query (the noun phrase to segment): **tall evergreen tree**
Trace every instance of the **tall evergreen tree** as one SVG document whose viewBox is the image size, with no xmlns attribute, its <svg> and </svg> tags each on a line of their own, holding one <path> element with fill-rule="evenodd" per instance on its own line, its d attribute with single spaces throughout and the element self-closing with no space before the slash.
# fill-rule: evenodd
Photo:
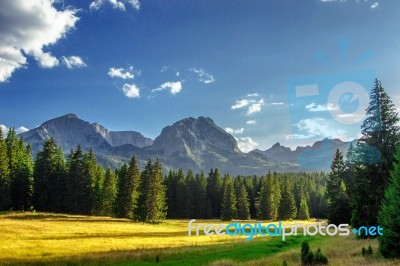
<svg viewBox="0 0 400 266">
<path fill-rule="evenodd" d="M 165 194 L 166 190 L 163 180 L 162 166 L 159 160 L 157 159 L 152 168 L 150 174 L 150 178 L 148 184 L 148 188 L 145 201 L 146 212 L 145 221 L 152 223 L 157 223 L 165 219 L 167 210 Z"/>
<path fill-rule="evenodd" d="M 370 94 L 370 103 L 366 113 L 367 117 L 364 121 L 361 128 L 363 135 L 358 144 L 357 149 L 359 156 L 359 160 L 354 182 L 354 187 L 351 191 L 352 213 L 352 225 L 356 227 L 361 226 L 376 225 L 378 212 L 382 200 L 384 196 L 384 192 L 389 183 L 390 172 L 393 168 L 393 158 L 396 145 L 399 140 L 399 129 L 398 125 L 399 119 L 394 105 L 382 86 L 380 81 L 376 80 L 375 85 Z"/>
<path fill-rule="evenodd" d="M 298 217 L 301 220 L 309 220 L 310 218 L 308 205 L 305 199 L 302 199 L 300 205 Z"/>
<path fill-rule="evenodd" d="M 378 237 L 379 242 L 380 246 L 379 248 L 382 255 L 387 258 L 400 258 L 400 199 L 399 195 L 400 189 L 400 147 L 399 145 L 395 157 L 395 161 L 393 170 L 391 172 L 391 178 L 390 183 L 388 187 L 385 192 L 385 196 L 381 205 L 378 218 L 380 227 L 384 228 L 383 235 Z"/>
<path fill-rule="evenodd" d="M 185 194 L 186 198 L 184 202 L 185 202 L 184 217 L 189 219 L 194 217 L 194 215 L 196 211 L 194 208 L 196 199 L 194 196 L 195 188 L 195 182 L 192 171 L 189 169 L 186 176 L 185 183 Z"/>
<path fill-rule="evenodd" d="M 116 178 L 115 174 L 112 172 L 110 168 L 107 168 L 105 172 L 105 176 L 104 181 L 102 188 L 101 198 L 100 205 L 100 214 L 106 216 L 113 216 L 113 208 L 116 197 L 117 189 L 116 184 L 117 186 Z"/>
<path fill-rule="evenodd" d="M 237 218 L 242 220 L 246 220 L 250 219 L 250 209 L 249 207 L 250 205 L 247 191 L 243 182 L 240 182 L 238 191 L 236 195 L 237 197 L 236 204 L 237 214 Z"/>
<path fill-rule="evenodd" d="M 83 154 L 80 146 L 78 144 L 76 151 L 72 150 L 70 156 L 69 154 L 67 163 L 68 167 L 68 172 L 66 182 L 66 189 L 67 193 L 66 205 L 67 211 L 71 213 L 82 214 L 88 214 L 81 209 L 81 202 L 86 201 L 86 197 L 90 192 L 90 186 L 88 186 L 84 179 L 84 175 Z"/>
<path fill-rule="evenodd" d="M 337 150 L 334 157 L 331 167 L 331 171 L 328 178 L 326 190 L 326 196 L 328 200 L 328 218 L 330 223 L 335 224 L 349 223 L 351 216 L 351 211 L 350 207 L 349 198 L 346 191 L 346 187 L 344 182 L 344 178 L 346 169 L 346 165 L 343 159 L 341 152 Z"/>
<path fill-rule="evenodd" d="M 236 198 L 235 191 L 232 180 L 230 176 L 227 175 L 224 177 L 222 191 L 223 189 L 223 197 L 221 209 L 221 219 L 227 221 L 231 220 L 236 217 Z"/>
<path fill-rule="evenodd" d="M 0 129 L 0 210 L 7 210 L 11 207 L 10 188 L 10 182 L 9 177 L 10 179 L 9 163 L 6 143 L 4 139 L 3 134 L 1 128 Z"/>
<path fill-rule="evenodd" d="M 39 211 L 43 211 L 60 212 L 65 211 L 65 189 L 66 167 L 64 157 L 61 149 L 58 148 L 53 138 L 46 140 L 41 151 L 40 150 L 36 156 L 34 167 L 34 190 L 33 201 L 35 209 Z"/>
<path fill-rule="evenodd" d="M 219 173 L 218 169 L 213 170 L 212 168 L 208 176 L 207 189 L 208 199 L 210 200 L 212 207 L 212 214 L 213 218 L 217 218 L 221 217 L 222 192 L 222 179 Z"/>
<path fill-rule="evenodd" d="M 293 194 L 293 186 L 289 179 L 287 177 L 283 177 L 283 182 L 281 188 L 281 198 L 279 208 L 279 218 L 283 220 L 285 220 L 294 219 L 297 215 L 297 210 L 295 200 Z"/>
</svg>

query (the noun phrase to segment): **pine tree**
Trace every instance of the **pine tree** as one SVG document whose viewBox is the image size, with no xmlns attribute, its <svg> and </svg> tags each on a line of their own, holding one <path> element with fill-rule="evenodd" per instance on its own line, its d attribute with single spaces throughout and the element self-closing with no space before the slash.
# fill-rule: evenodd
<svg viewBox="0 0 400 266">
<path fill-rule="evenodd" d="M 382 255 L 387 258 L 400 258 L 400 199 L 399 195 L 400 187 L 400 147 L 399 145 L 395 157 L 394 169 L 391 172 L 391 181 L 388 187 L 385 192 L 385 196 L 381 205 L 378 218 L 380 227 L 384 228 L 383 232 L 383 236 L 379 236 L 378 238 L 380 246 L 379 248 Z"/>
<path fill-rule="evenodd" d="M 217 218 L 221 217 L 222 192 L 222 180 L 220 175 L 218 169 L 213 170 L 212 168 L 208 176 L 207 189 L 208 199 L 210 200 L 212 209 L 212 216 L 213 218 Z"/>
<path fill-rule="evenodd" d="M 354 188 L 351 189 L 352 215 L 352 225 L 356 227 L 361 226 L 365 226 L 376 225 L 378 212 L 382 200 L 384 196 L 384 192 L 389 183 L 390 172 L 393 168 L 393 158 L 396 145 L 399 140 L 399 119 L 396 112 L 395 107 L 382 86 L 380 81 L 376 80 L 370 96 L 370 103 L 367 109 L 367 117 L 364 121 L 361 127 L 363 135 L 357 146 L 357 151 L 359 160 L 354 182 Z"/>
<path fill-rule="evenodd" d="M 141 178 L 140 176 L 141 181 L 139 187 L 139 193 L 138 202 L 134 212 L 137 220 L 145 222 L 147 218 L 147 207 L 146 203 L 147 199 L 147 196 L 149 192 L 149 185 L 153 170 L 153 164 L 151 160 L 149 159 L 144 169 L 141 173 Z"/>
<path fill-rule="evenodd" d="M 302 199 L 300 205 L 298 217 L 301 220 L 309 220 L 310 218 L 308 205 L 305 199 Z"/>
<path fill-rule="evenodd" d="M 83 154 L 80 146 L 78 145 L 76 152 L 72 150 L 70 155 L 68 157 L 68 163 L 67 161 L 68 168 L 68 172 L 66 182 L 66 192 L 67 190 L 66 205 L 67 210 L 69 213 L 82 214 L 87 214 L 81 210 L 81 202 L 86 200 L 85 198 L 90 192 L 86 182 L 84 182 L 84 176 Z"/>
<path fill-rule="evenodd" d="M 346 187 L 344 181 L 346 166 L 342 155 L 339 150 L 337 150 L 334 157 L 331 167 L 331 171 L 329 175 L 327 183 L 326 194 L 328 201 L 328 214 L 329 222 L 333 224 L 337 224 L 348 223 L 350 220 L 350 215 L 351 211 L 350 207 L 349 198 L 346 191 Z"/>
<path fill-rule="evenodd" d="M 106 216 L 113 216 L 113 208 L 116 196 L 117 191 L 116 184 L 116 177 L 114 173 L 112 172 L 110 168 L 107 168 L 105 172 L 105 176 L 101 194 L 102 195 L 100 203 L 100 214 Z"/>
<path fill-rule="evenodd" d="M 10 190 L 10 182 L 9 178 L 10 173 L 9 168 L 9 163 L 6 143 L 3 137 L 3 133 L 0 127 L 0 211 L 3 210 L 7 210 L 11 207 Z"/>
<path fill-rule="evenodd" d="M 34 190 L 33 201 L 36 210 L 41 211 L 61 212 L 65 210 L 65 189 L 66 167 L 62 151 L 56 144 L 52 138 L 46 140 L 41 151 L 40 150 L 36 156 L 34 167 Z"/>
<path fill-rule="evenodd" d="M 236 197 L 234 188 L 232 180 L 227 174 L 224 178 L 223 182 L 223 186 L 222 191 L 223 189 L 223 197 L 221 209 L 221 219 L 227 221 L 232 220 L 236 215 Z"/>
<path fill-rule="evenodd" d="M 8 133 L 7 137 L 5 141 L 6 143 L 9 161 L 10 177 L 10 190 L 11 206 L 13 210 L 26 210 L 30 208 L 32 199 L 33 187 L 33 164 L 31 154 L 31 148 L 29 145 L 25 148 L 23 140 L 18 138 L 14 129 L 12 128 Z"/>
<path fill-rule="evenodd" d="M 136 157 L 132 156 L 129 166 L 126 170 L 121 172 L 118 184 L 118 195 L 117 200 L 118 208 L 117 206 L 118 211 L 117 216 L 122 218 L 139 219 L 135 215 L 134 211 L 137 207 L 138 200 L 139 194 L 139 187 L 141 178 L 140 177 L 140 172 L 137 165 Z"/>
<path fill-rule="evenodd" d="M 202 174 L 196 174 L 195 181 L 195 188 L 193 197 L 196 199 L 193 204 L 194 214 L 194 218 L 210 218 L 211 216 L 211 209 L 208 209 L 207 198 L 207 189 L 206 191 L 207 184 L 207 180 L 203 172 L 200 173 Z"/>
<path fill-rule="evenodd" d="M 148 184 L 148 188 L 146 197 L 145 202 L 146 212 L 146 216 L 145 221 L 152 223 L 157 223 L 165 219 L 167 210 L 165 194 L 166 190 L 165 186 L 163 182 L 162 166 L 159 160 L 157 159 L 150 173 L 150 178 Z"/>
<path fill-rule="evenodd" d="M 279 208 L 279 218 L 282 220 L 287 220 L 296 218 L 297 212 L 295 200 L 293 194 L 293 186 L 292 184 L 286 176 L 283 180 L 283 182 L 281 192 L 281 198 Z"/>
<path fill-rule="evenodd" d="M 185 202 L 184 217 L 189 219 L 193 217 L 196 210 L 194 209 L 195 201 L 199 199 L 194 198 L 195 186 L 195 182 L 192 171 L 189 169 L 186 176 L 185 183 L 185 198 L 186 196 Z"/>
<path fill-rule="evenodd" d="M 236 206 L 237 212 L 237 218 L 242 220 L 246 220 L 250 219 L 250 212 L 249 205 L 250 207 L 249 201 L 248 194 L 244 185 L 243 182 L 240 182 L 239 189 L 236 191 L 238 191 L 236 195 L 237 197 L 237 202 Z"/>
</svg>

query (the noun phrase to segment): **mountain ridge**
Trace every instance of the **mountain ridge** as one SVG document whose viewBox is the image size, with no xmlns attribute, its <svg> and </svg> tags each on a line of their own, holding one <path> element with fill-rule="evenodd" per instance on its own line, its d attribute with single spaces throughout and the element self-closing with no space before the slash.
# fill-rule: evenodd
<svg viewBox="0 0 400 266">
<path fill-rule="evenodd" d="M 110 131 L 99 123 L 90 123 L 81 119 L 75 114 L 68 114 L 46 121 L 38 127 L 18 135 L 32 144 L 34 154 L 38 152 L 46 139 L 53 137 L 58 145 L 67 153 L 78 145 L 84 150 L 92 149 L 96 153 L 98 161 L 104 166 L 118 167 L 129 160 L 134 153 L 142 167 L 150 157 L 152 159 L 159 158 L 164 166 L 164 170 L 176 169 L 181 168 L 186 170 L 190 169 L 196 172 L 207 171 L 211 168 L 219 168 L 221 172 L 250 175 L 257 174 L 264 174 L 269 171 L 287 172 L 292 171 L 328 171 L 334 152 L 338 149 L 345 153 L 351 142 L 344 142 L 338 139 L 326 139 L 315 142 L 312 146 L 298 147 L 294 150 L 284 146 L 277 142 L 270 148 L 263 151 L 258 149 L 245 153 L 241 151 L 235 138 L 220 127 L 210 117 L 185 118 L 163 128 L 160 134 L 153 140 L 144 136 L 140 132 L 132 131 Z"/>
</svg>

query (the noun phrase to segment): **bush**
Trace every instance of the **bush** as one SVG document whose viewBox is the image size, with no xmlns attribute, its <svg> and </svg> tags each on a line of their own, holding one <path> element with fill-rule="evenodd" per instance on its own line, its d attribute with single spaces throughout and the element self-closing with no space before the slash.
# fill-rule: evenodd
<svg viewBox="0 0 400 266">
<path fill-rule="evenodd" d="M 321 265 L 321 264 L 325 265 L 328 264 L 328 260 L 326 256 L 322 253 L 320 248 L 318 248 L 315 254 L 311 251 L 310 247 L 307 241 L 303 241 L 302 243 L 301 250 L 301 257 L 302 265 L 310 265 L 317 264 Z"/>
<path fill-rule="evenodd" d="M 282 266 L 288 266 L 286 260 L 284 260 Z"/>
<path fill-rule="evenodd" d="M 368 248 L 364 248 L 363 246 L 362 251 L 362 255 L 364 256 L 368 255 L 372 255 L 373 253 L 373 251 L 371 245 L 369 245 Z"/>
</svg>

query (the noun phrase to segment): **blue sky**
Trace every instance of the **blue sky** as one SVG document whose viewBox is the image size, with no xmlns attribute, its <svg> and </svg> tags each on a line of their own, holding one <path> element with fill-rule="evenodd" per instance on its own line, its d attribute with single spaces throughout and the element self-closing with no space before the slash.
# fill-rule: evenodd
<svg viewBox="0 0 400 266">
<path fill-rule="evenodd" d="M 68 113 L 75 113 L 84 120 L 99 123 L 111 130 L 136 130 L 154 139 L 164 127 L 186 117 L 209 116 L 219 125 L 236 137 L 243 152 L 255 148 L 266 149 L 276 142 L 292 147 L 310 144 L 325 137 L 349 140 L 358 136 L 362 117 L 358 111 L 365 103 L 365 92 L 371 90 L 375 76 L 380 79 L 394 102 L 400 107 L 400 53 L 400 1 L 344 0 L 207 1 L 115 0 L 80 1 L 76 0 L 41 1 L 5 0 L 0 3 L 0 125 L 33 128 L 47 120 Z M 298 94 L 303 89 L 314 92 L 309 95 Z"/>
</svg>

